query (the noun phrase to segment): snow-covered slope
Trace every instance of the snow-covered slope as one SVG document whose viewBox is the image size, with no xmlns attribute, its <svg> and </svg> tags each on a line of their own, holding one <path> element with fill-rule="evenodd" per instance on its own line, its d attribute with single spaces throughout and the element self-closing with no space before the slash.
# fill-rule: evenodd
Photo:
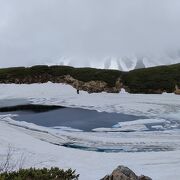
<svg viewBox="0 0 180 180">
<path fill-rule="evenodd" d="M 66 57 L 62 57 L 55 59 L 57 60 L 52 60 L 45 63 L 45 64 L 52 65 L 56 64 L 57 65 L 65 65 L 77 67 L 89 67 L 105 69 L 115 69 L 123 71 L 129 71 L 135 69 L 151 67 L 161 65 L 171 64 L 180 63 L 180 58 L 179 56 L 175 56 L 171 57 L 166 55 L 166 56 L 161 55 L 158 56 L 133 56 L 115 57 L 95 58 L 80 58 Z"/>
</svg>

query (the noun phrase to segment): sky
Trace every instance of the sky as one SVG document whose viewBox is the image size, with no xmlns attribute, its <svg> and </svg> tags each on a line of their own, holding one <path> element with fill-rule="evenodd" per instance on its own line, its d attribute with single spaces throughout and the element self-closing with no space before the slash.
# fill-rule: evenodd
<svg viewBox="0 0 180 180">
<path fill-rule="evenodd" d="M 124 57 L 133 55 L 137 56 L 141 55 L 146 56 L 163 54 L 167 55 L 175 53 L 180 56 L 180 0 L 0 0 L 0 67 L 19 66 L 27 66 L 35 64 L 41 64 L 59 61 L 59 59 L 70 59 L 75 64 L 83 64 L 87 65 L 92 61 L 99 63 L 106 57 Z"/>
</svg>

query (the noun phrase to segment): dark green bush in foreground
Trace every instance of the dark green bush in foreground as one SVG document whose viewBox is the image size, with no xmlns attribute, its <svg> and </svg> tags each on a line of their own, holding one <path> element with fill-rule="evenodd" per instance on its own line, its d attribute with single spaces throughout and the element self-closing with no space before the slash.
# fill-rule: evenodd
<svg viewBox="0 0 180 180">
<path fill-rule="evenodd" d="M 79 176 L 74 173 L 76 172 L 70 169 L 66 171 L 62 170 L 58 168 L 54 168 L 48 169 L 47 168 L 39 169 L 29 168 L 31 169 L 22 169 L 16 172 L 12 172 L 8 173 L 7 172 L 3 173 L 0 174 L 0 180 L 77 180 Z"/>
</svg>

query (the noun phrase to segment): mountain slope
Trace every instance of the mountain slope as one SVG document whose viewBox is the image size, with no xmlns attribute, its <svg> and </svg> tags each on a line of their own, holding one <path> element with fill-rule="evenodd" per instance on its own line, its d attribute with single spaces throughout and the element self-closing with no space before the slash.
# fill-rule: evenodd
<svg viewBox="0 0 180 180">
<path fill-rule="evenodd" d="M 128 71 L 141 68 L 145 68 L 158 66 L 163 65 L 168 65 L 178 63 L 180 62 L 180 57 L 178 56 L 173 55 L 173 57 L 171 56 L 166 55 L 162 56 L 160 55 L 159 57 L 155 56 L 131 56 L 117 57 L 113 56 L 101 58 L 81 58 L 65 57 L 61 57 L 55 60 L 50 60 L 50 61 L 43 64 L 47 65 L 61 65 L 77 67 L 87 67 L 103 69 L 113 69 L 123 71 Z"/>
</svg>

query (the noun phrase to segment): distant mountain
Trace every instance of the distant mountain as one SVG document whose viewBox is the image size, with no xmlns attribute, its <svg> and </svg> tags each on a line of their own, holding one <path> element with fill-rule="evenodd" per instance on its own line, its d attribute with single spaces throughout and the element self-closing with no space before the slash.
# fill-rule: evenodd
<svg viewBox="0 0 180 180">
<path fill-rule="evenodd" d="M 172 56 L 172 53 L 171 55 L 165 56 L 155 57 L 131 56 L 126 56 L 121 58 L 119 57 L 107 57 L 102 59 L 98 58 L 96 58 L 80 59 L 71 57 L 71 58 L 66 57 L 62 57 L 58 59 L 50 61 L 45 63 L 45 65 L 63 65 L 77 67 L 87 67 L 103 69 L 113 69 L 123 71 L 128 71 L 132 70 L 137 69 L 152 67 L 163 65 L 168 65 L 178 63 L 180 62 L 180 56 Z"/>
</svg>

